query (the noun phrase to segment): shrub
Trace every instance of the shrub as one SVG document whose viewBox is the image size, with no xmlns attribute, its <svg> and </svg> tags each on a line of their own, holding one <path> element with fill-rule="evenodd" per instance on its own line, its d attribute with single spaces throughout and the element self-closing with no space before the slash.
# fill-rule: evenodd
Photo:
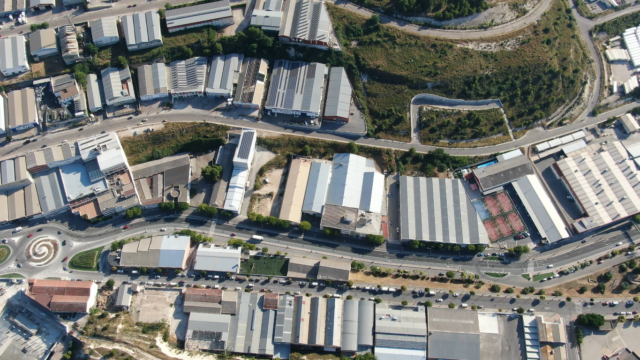
<svg viewBox="0 0 640 360">
<path fill-rule="evenodd" d="M 561 291 L 557 290 L 553 292 L 553 296 L 562 296 L 563 294 Z"/>
<path fill-rule="evenodd" d="M 449 303 L 448 306 L 448 308 L 452 309 L 456 307 L 455 304 L 451 303 Z"/>
<path fill-rule="evenodd" d="M 202 203 L 204 204 L 200 204 L 197 208 L 198 211 L 203 213 L 204 214 L 209 217 L 213 217 L 217 215 L 218 213 L 218 209 L 215 207 Z"/>
<path fill-rule="evenodd" d="M 159 203 L 159 209 L 166 211 L 174 211 L 175 209 L 175 203 L 173 202 L 163 202 Z"/>
<path fill-rule="evenodd" d="M 500 292 L 501 291 L 501 287 L 499 285 L 495 284 L 491 286 L 490 291 L 496 293 Z"/>
<path fill-rule="evenodd" d="M 519 314 L 523 314 L 525 311 L 525 309 L 521 307 L 520 306 L 517 310 L 518 315 Z"/>
<path fill-rule="evenodd" d="M 210 165 L 203 167 L 201 170 L 201 175 L 207 182 L 211 183 L 215 183 L 219 181 L 221 177 L 223 171 L 222 166 L 216 165 Z"/>
<path fill-rule="evenodd" d="M 510 287 L 506 289 L 505 288 L 505 293 L 510 293 L 508 294 L 514 293 L 514 289 Z"/>
<path fill-rule="evenodd" d="M 445 274 L 447 278 L 452 279 L 456 278 L 455 277 L 455 272 L 451 271 L 447 271 Z"/>
<path fill-rule="evenodd" d="M 403 300 L 402 303 L 403 306 L 407 306 L 408 305 L 408 301 L 407 300 Z"/>
<path fill-rule="evenodd" d="M 582 314 L 578 315 L 577 320 L 578 323 L 583 326 L 590 327 L 598 327 L 604 325 L 604 317 L 599 314 L 589 313 L 587 314 Z"/>
<path fill-rule="evenodd" d="M 312 226 L 311 225 L 308 221 L 302 221 L 299 226 L 300 230 L 304 232 L 310 230 Z"/>
<path fill-rule="evenodd" d="M 114 288 L 113 287 L 115 283 L 116 282 L 112 279 L 108 279 L 106 283 L 106 286 L 110 288 Z"/>
<path fill-rule="evenodd" d="M 434 304 L 430 301 L 425 301 L 424 305 L 426 306 L 424 307 L 432 307 L 433 305 Z"/>
</svg>

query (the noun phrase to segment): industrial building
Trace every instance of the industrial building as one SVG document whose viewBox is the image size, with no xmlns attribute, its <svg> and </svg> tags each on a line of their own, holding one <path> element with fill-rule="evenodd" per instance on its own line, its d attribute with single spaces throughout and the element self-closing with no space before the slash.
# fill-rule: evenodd
<svg viewBox="0 0 640 360">
<path fill-rule="evenodd" d="M 525 343 L 522 318 L 518 315 L 494 313 L 480 313 L 476 311 L 462 311 L 454 309 L 440 308 L 427 308 L 427 328 L 428 332 L 427 345 L 427 359 L 453 359 L 478 360 L 485 359 L 508 360 L 542 359 L 544 357 L 523 357 L 523 350 L 526 346 L 528 350 L 531 344 L 529 340 Z"/>
<path fill-rule="evenodd" d="M 130 284 L 123 283 L 118 287 L 116 300 L 114 305 L 118 308 L 125 311 L 129 311 L 131 304 L 132 298 L 133 292 L 132 294 L 132 289 Z"/>
<path fill-rule="evenodd" d="M 55 0 L 29 0 L 29 9 L 32 11 L 40 10 L 42 11 L 48 9 L 53 9 L 56 5 Z"/>
<path fill-rule="evenodd" d="M 210 64 L 208 80 L 206 88 L 206 95 L 212 97 L 233 98 L 235 87 L 238 81 L 239 75 L 244 57 L 242 54 L 229 54 L 227 55 L 218 55 L 213 57 Z"/>
<path fill-rule="evenodd" d="M 233 101 L 234 105 L 239 107 L 246 108 L 258 109 L 261 107 L 265 92 L 265 86 L 268 69 L 268 61 L 263 59 L 255 58 L 244 58 L 240 72 L 240 76 L 238 80 Z"/>
<path fill-rule="evenodd" d="M 155 206 L 162 202 L 168 201 L 189 202 L 190 196 L 191 171 L 189 154 L 179 154 L 136 165 L 131 167 L 131 171 L 136 188 L 143 206 Z"/>
<path fill-rule="evenodd" d="M 241 135 L 240 140 L 233 158 L 233 172 L 228 187 L 223 209 L 238 214 L 241 210 L 246 188 L 246 185 L 249 175 L 255 152 L 255 148 L 257 139 L 257 135 L 255 129 L 243 129 Z"/>
<path fill-rule="evenodd" d="M 501 190 L 503 185 L 514 181 L 527 175 L 533 175 L 534 173 L 532 164 L 526 156 L 517 156 L 512 158 L 492 164 L 487 166 L 479 167 L 473 170 L 474 179 L 481 192 L 485 195 Z"/>
<path fill-rule="evenodd" d="M 337 349 L 341 347 L 342 341 L 342 322 L 344 300 L 337 298 L 309 297 L 303 296 L 294 296 L 294 308 L 291 335 L 291 344 L 303 346 L 316 347 L 320 347 L 328 349 Z"/>
<path fill-rule="evenodd" d="M 637 121 L 633 115 L 629 113 L 619 116 L 620 122 L 621 125 L 624 131 L 628 134 L 632 134 L 637 132 L 640 130 L 640 126 L 639 126 Z"/>
<path fill-rule="evenodd" d="M 344 67 L 331 67 L 329 74 L 329 78 L 326 98 L 325 109 L 323 115 L 323 120 L 329 120 L 347 122 L 349 121 L 350 110 L 352 99 L 352 89 Z"/>
<path fill-rule="evenodd" d="M 27 56 L 26 41 L 24 36 L 19 35 L 12 37 L 0 38 L 0 72 L 5 76 L 9 76 L 23 73 L 29 70 L 29 64 Z"/>
<path fill-rule="evenodd" d="M 354 300 L 344 301 L 344 310 L 342 330 L 341 353 L 350 355 L 359 354 L 367 352 L 372 352 L 374 343 L 374 302 L 365 300 Z"/>
<path fill-rule="evenodd" d="M 80 52 L 79 45 L 77 39 L 77 34 L 73 25 L 64 25 L 57 29 L 58 33 L 58 37 L 60 44 L 60 51 L 65 64 L 70 65 L 74 63 L 83 59 Z"/>
<path fill-rule="evenodd" d="M 0 161 L 0 223 L 38 216 L 42 213 L 34 180 L 27 171 L 26 158 L 22 156 L 11 159 Z"/>
<path fill-rule="evenodd" d="M 96 74 L 91 73 L 87 75 L 87 87 L 86 85 L 88 109 L 90 113 L 94 113 L 103 109 L 103 96 L 101 90 L 102 86 Z"/>
<path fill-rule="evenodd" d="M 171 93 L 174 98 L 199 96 L 198 97 L 204 96 L 204 86 L 206 77 L 207 65 L 207 57 L 195 57 L 186 60 L 182 60 L 171 62 L 169 66 L 170 70 L 170 75 Z"/>
<path fill-rule="evenodd" d="M 42 29 L 29 34 L 29 47 L 30 53 L 33 59 L 37 62 L 44 58 L 58 54 L 56 35 L 55 31 L 52 29 Z"/>
<path fill-rule="evenodd" d="M 631 63 L 634 68 L 640 67 L 640 44 L 638 36 L 638 31 L 640 27 L 633 27 L 625 30 L 622 36 L 628 52 L 631 59 Z"/>
<path fill-rule="evenodd" d="M 152 65 L 144 65 L 137 68 L 138 78 L 139 96 L 141 101 L 145 101 L 168 97 L 171 91 L 170 71 L 168 66 L 163 63 L 156 63 Z"/>
<path fill-rule="evenodd" d="M 0 2 L 0 16 L 6 16 L 13 13 L 18 12 L 22 12 L 26 11 L 27 7 L 27 0 L 4 0 Z"/>
<path fill-rule="evenodd" d="M 264 31 L 279 31 L 284 14 L 283 11 L 283 0 L 258 0 L 251 15 L 250 25 L 261 28 Z"/>
<path fill-rule="evenodd" d="M 551 243 L 570 237 L 569 233 L 562 218 L 538 177 L 535 175 L 527 175 L 512 183 L 512 184 L 541 237 Z"/>
<path fill-rule="evenodd" d="M 217 289 L 202 289 L 189 287 L 184 290 L 184 296 L 183 311 L 186 313 L 197 313 L 220 314 L 221 310 L 221 303 L 223 290 Z"/>
<path fill-rule="evenodd" d="M 11 91 L 7 95 L 7 119 L 6 126 L 15 132 L 24 130 L 38 126 L 40 121 L 35 98 L 35 92 L 33 88 L 23 88 L 23 89 Z"/>
<path fill-rule="evenodd" d="M 192 312 L 189 317 L 184 348 L 189 351 L 199 350 L 202 351 L 223 351 L 227 349 L 226 345 L 228 340 L 231 316 L 226 314 L 196 313 Z"/>
<path fill-rule="evenodd" d="M 415 307 L 395 307 L 385 304 L 377 304 L 375 308 L 375 327 L 374 331 L 375 343 L 374 352 L 378 360 L 426 360 L 427 327 L 425 320 L 425 307 L 421 306 Z"/>
<path fill-rule="evenodd" d="M 104 98 L 106 105 L 115 107 L 127 104 L 132 104 L 136 102 L 135 92 L 133 86 L 131 75 L 129 68 L 120 69 L 113 67 L 109 67 L 101 71 L 102 82 L 104 93 Z"/>
<path fill-rule="evenodd" d="M 584 131 L 581 130 L 574 133 L 558 138 L 553 139 L 536 145 L 534 149 L 536 153 L 541 153 L 546 151 L 557 147 L 562 145 L 566 145 L 573 142 L 577 140 L 586 138 L 586 135 Z"/>
<path fill-rule="evenodd" d="M 311 167 L 313 161 L 308 159 L 292 159 L 287 175 L 287 179 L 279 218 L 297 224 L 301 223 L 302 209 Z"/>
<path fill-rule="evenodd" d="M 320 116 L 321 106 L 323 97 L 325 77 L 327 72 L 326 65 L 318 63 L 309 63 L 298 61 L 276 60 L 273 69 L 265 105 L 268 114 L 281 114 L 299 116 L 304 116 L 315 118 Z"/>
<path fill-rule="evenodd" d="M 293 256 L 289 258 L 287 277 L 299 279 L 320 279 L 324 280 L 328 279 L 336 281 L 348 281 L 351 269 L 349 262 L 324 259 L 317 260 Z"/>
<path fill-rule="evenodd" d="M 324 205 L 326 201 L 332 172 L 332 165 L 330 162 L 322 161 L 314 161 L 311 166 L 302 208 L 302 212 L 310 215 L 321 216 L 323 212 Z"/>
<path fill-rule="evenodd" d="M 0 135 L 4 136 L 6 133 L 7 126 L 6 122 L 7 118 L 7 113 L 6 113 L 8 106 L 7 102 L 7 98 L 3 95 L 5 94 L 0 93 Z"/>
<path fill-rule="evenodd" d="M 190 236 L 168 235 L 157 235 L 150 238 L 144 238 L 138 241 L 132 242 L 124 245 L 121 253 L 120 266 L 125 267 L 169 268 L 180 269 L 185 269 L 187 266 L 187 259 L 190 253 Z"/>
<path fill-rule="evenodd" d="M 559 359 L 563 360 L 568 359 L 567 348 L 567 337 L 563 318 L 559 316 L 554 316 L 554 321 L 547 321 L 541 316 L 535 316 L 531 314 L 522 315 L 524 338 L 526 342 L 526 359 L 543 359 L 548 360 L 555 359 Z"/>
<path fill-rule="evenodd" d="M 206 26 L 212 26 L 221 27 L 231 25 L 234 23 L 232 11 L 228 0 L 222 0 L 214 2 L 175 9 L 165 11 L 165 16 L 167 28 L 169 32 L 174 32 L 197 27 Z"/>
<path fill-rule="evenodd" d="M 92 39 L 94 44 L 99 47 L 103 47 L 112 45 L 118 43 L 120 40 L 117 25 L 117 21 L 115 17 L 104 17 L 91 21 L 89 24 L 91 31 Z"/>
<path fill-rule="evenodd" d="M 55 313 L 67 314 L 72 313 L 88 313 L 90 308 L 95 304 L 98 288 L 97 284 L 92 281 L 78 281 L 56 280 L 29 279 L 28 286 L 27 295 L 43 307 Z"/>
<path fill-rule="evenodd" d="M 240 266 L 241 248 L 228 248 L 216 247 L 211 244 L 199 244 L 196 256 L 196 261 L 193 270 L 202 271 L 200 270 L 234 274 L 239 272 Z"/>
<path fill-rule="evenodd" d="M 417 240 L 430 242 L 453 243 L 462 245 L 475 244 L 489 244 L 489 238 L 487 232 L 479 215 L 467 196 L 462 179 L 452 179 L 430 178 L 400 176 L 400 240 L 405 241 Z"/>
<path fill-rule="evenodd" d="M 73 74 L 66 74 L 54 77 L 50 80 L 51 90 L 56 97 L 59 104 L 64 107 L 76 118 L 82 118 L 86 117 L 86 101 L 84 95 L 84 91 L 82 91 Z"/>
<path fill-rule="evenodd" d="M 561 179 L 567 190 L 573 197 L 586 216 L 572 224 L 573 228 L 579 233 L 599 227 L 636 214 L 640 211 L 640 190 L 637 167 L 629 158 L 626 150 L 620 141 L 614 141 L 610 143 L 593 144 L 584 149 L 567 154 L 567 157 L 556 162 L 553 166 L 556 175 Z"/>
<path fill-rule="evenodd" d="M 293 0 L 284 2 L 283 16 L 284 18 L 280 26 L 278 35 L 281 42 L 286 43 L 293 43 L 299 45 L 313 46 L 322 49 L 326 49 L 337 46 L 336 39 L 332 39 L 332 24 L 324 2 L 316 0 Z"/>
<path fill-rule="evenodd" d="M 233 173 L 233 160 L 237 146 L 238 145 L 232 142 L 228 142 L 228 143 L 220 147 L 216 155 L 215 164 L 222 166 L 222 172 L 220 180 L 214 184 L 211 195 L 209 205 L 218 208 L 223 208 L 229 182 Z"/>
<path fill-rule="evenodd" d="M 269 306 L 269 298 L 276 297 L 277 299 L 277 294 L 263 294 L 252 292 L 250 293 L 244 292 L 239 294 L 238 309 L 236 315 L 231 317 L 228 340 L 226 344 L 226 349 L 231 352 L 251 355 L 273 357 L 274 351 L 273 333 L 276 315 L 276 312 L 273 306 Z"/>
<path fill-rule="evenodd" d="M 155 10 L 151 10 L 144 13 L 136 13 L 123 16 L 120 20 L 128 51 L 135 51 L 159 46 L 163 45 L 160 24 L 160 18 L 158 12 Z"/>
</svg>

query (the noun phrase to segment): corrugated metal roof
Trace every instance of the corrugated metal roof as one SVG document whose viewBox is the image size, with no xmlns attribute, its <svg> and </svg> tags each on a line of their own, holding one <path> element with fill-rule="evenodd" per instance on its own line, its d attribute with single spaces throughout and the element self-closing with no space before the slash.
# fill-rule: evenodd
<svg viewBox="0 0 640 360">
<path fill-rule="evenodd" d="M 19 36 L 0 38 L 0 71 L 5 72 L 8 70 L 14 69 L 20 67 L 24 67 L 29 68 L 26 51 L 26 41 L 24 36 L 20 35 Z"/>
<path fill-rule="evenodd" d="M 227 248 L 215 247 L 211 245 L 200 244 L 196 254 L 196 262 L 194 266 L 194 270 L 199 270 L 236 273 L 239 271 L 240 265 L 241 248 Z"/>
<path fill-rule="evenodd" d="M 368 163 L 366 158 L 357 155 L 345 153 L 334 154 L 331 180 L 327 196 L 326 203 L 333 205 L 353 208 L 376 213 L 380 213 L 384 194 L 384 176 L 375 170 L 372 164 Z"/>
<path fill-rule="evenodd" d="M 207 64 L 207 57 L 195 57 L 185 60 L 174 61 L 170 63 L 170 69 L 171 87 L 172 93 L 176 94 L 188 92 L 204 92 L 204 85 L 206 76 Z"/>
<path fill-rule="evenodd" d="M 35 92 L 33 88 L 22 88 L 24 89 L 12 91 L 8 93 L 8 119 L 7 123 L 11 128 L 34 122 L 38 122 L 39 118 L 36 107 L 35 96 Z"/>
<path fill-rule="evenodd" d="M 65 196 L 57 170 L 56 168 L 37 173 L 34 177 L 34 181 L 41 209 L 43 213 L 47 213 L 51 211 L 59 208 L 67 204 L 66 196 Z"/>
<path fill-rule="evenodd" d="M 473 172 L 478 181 L 480 186 L 483 191 L 514 181 L 524 176 L 534 174 L 533 167 L 528 158 L 524 156 L 520 156 L 502 161 L 492 165 L 475 169 Z"/>
<path fill-rule="evenodd" d="M 151 10 L 144 13 L 129 14 L 122 17 L 121 21 L 124 35 L 127 46 L 135 48 L 143 48 L 149 46 L 155 42 L 159 47 L 162 43 L 162 38 L 160 26 L 160 20 L 159 15 L 156 10 Z"/>
<path fill-rule="evenodd" d="M 268 68 L 268 63 L 266 60 L 257 58 L 245 58 L 242 64 L 241 69 L 240 77 L 237 84 L 234 100 L 234 103 L 241 104 L 250 104 L 259 106 L 262 105 L 262 100 L 264 96 L 265 84 Z"/>
<path fill-rule="evenodd" d="M 42 50 L 48 50 L 45 52 L 49 53 L 48 49 L 49 50 L 57 50 L 56 34 L 53 29 L 41 29 L 29 35 L 29 46 L 31 55 L 37 54 Z"/>
<path fill-rule="evenodd" d="M 300 223 L 302 214 L 302 208 L 305 196 L 305 193 L 312 163 L 312 161 L 305 159 L 293 159 L 291 162 L 287 177 L 287 180 L 280 213 L 280 219 L 287 220 L 296 223 Z"/>
<path fill-rule="evenodd" d="M 101 73 L 105 99 L 107 104 L 110 105 L 117 102 L 130 101 L 135 101 L 135 96 L 131 81 L 131 75 L 128 67 L 124 69 L 119 69 L 114 67 L 110 67 L 103 70 Z M 123 88 L 123 83 L 127 83 L 127 88 Z"/>
<path fill-rule="evenodd" d="M 324 1 L 304 0 L 292 1 L 285 2 L 285 19 L 280 28 L 279 36 L 288 38 L 322 42 L 326 43 L 330 41 L 332 26 Z"/>
<path fill-rule="evenodd" d="M 254 9 L 252 13 L 251 18 L 250 25 L 260 27 L 266 31 L 279 31 L 280 27 L 284 14 L 282 11 L 274 11 Z"/>
<path fill-rule="evenodd" d="M 358 350 L 358 330 L 359 308 L 360 301 L 356 300 L 351 300 L 344 303 L 344 313 L 342 329 L 342 340 L 341 347 L 342 351 L 347 351 L 354 352 Z M 373 313 L 369 316 L 374 317 Z"/>
<path fill-rule="evenodd" d="M 92 74 L 87 74 L 87 93 L 88 109 L 91 111 L 96 111 L 102 109 L 103 100 L 101 96 L 100 85 L 96 74 L 90 73 Z"/>
<path fill-rule="evenodd" d="M 161 94 L 168 94 L 170 90 L 168 80 L 167 82 L 168 67 L 163 63 L 156 63 L 152 65 L 144 65 L 138 68 L 138 75 L 139 95 L 141 98 L 152 95 Z"/>
<path fill-rule="evenodd" d="M 358 331 L 357 342 L 358 346 L 362 347 L 373 346 L 374 344 L 374 321 L 375 317 L 374 306 L 374 302 L 370 301 L 360 301 L 358 309 Z"/>
<path fill-rule="evenodd" d="M 312 163 L 309 174 L 309 178 L 305 192 L 304 202 L 302 207 L 302 211 L 318 214 L 322 214 L 324 205 L 326 200 L 332 173 L 332 168 L 331 164 L 324 162 L 316 162 L 318 161 Z"/>
<path fill-rule="evenodd" d="M 196 23 L 211 21 L 228 17 L 232 17 L 232 13 L 229 1 L 226 0 L 219 1 L 169 10 L 165 11 L 166 24 L 168 28 L 177 28 Z"/>
<path fill-rule="evenodd" d="M 283 294 L 279 296 L 278 305 L 278 309 L 276 315 L 276 323 L 274 333 L 274 343 L 290 343 L 292 339 L 292 329 L 294 310 L 293 302 L 294 300 L 293 296 Z"/>
<path fill-rule="evenodd" d="M 232 318 L 228 347 L 232 352 L 240 353 L 264 355 L 272 356 L 274 354 L 273 333 L 276 313 L 274 310 L 264 309 L 264 295 L 256 293 L 242 293 L 239 306 L 238 314 Z"/>
<path fill-rule="evenodd" d="M 118 292 L 115 304 L 116 307 L 128 307 L 131 305 L 132 295 L 131 285 L 129 284 L 122 283 L 118 289 Z"/>
<path fill-rule="evenodd" d="M 336 117 L 345 119 L 349 119 L 351 99 L 352 99 L 352 89 L 344 67 L 333 67 L 330 71 L 324 115 L 326 117 Z"/>
<path fill-rule="evenodd" d="M 93 42 L 100 42 L 101 39 L 108 37 L 119 37 L 117 26 L 117 21 L 115 17 L 103 17 L 90 22 L 91 34 L 92 34 Z"/>
<path fill-rule="evenodd" d="M 319 266 L 317 278 L 320 279 L 328 279 L 342 281 L 348 281 L 351 269 L 351 265 L 349 262 L 336 260 L 322 259 L 319 262 Z"/>
<path fill-rule="evenodd" d="M 400 233 L 401 239 L 406 241 L 413 240 L 465 244 L 489 244 L 488 235 L 480 217 L 468 198 L 461 179 L 453 179 L 423 178 L 402 176 L 400 180 Z"/>
<path fill-rule="evenodd" d="M 80 59 L 80 55 L 76 32 L 74 26 L 70 25 L 66 25 L 58 28 L 58 37 L 60 41 L 61 53 L 64 60 L 71 62 Z"/>
<path fill-rule="evenodd" d="M 272 74 L 270 86 L 265 104 L 265 108 L 270 109 L 281 109 L 287 111 L 319 113 L 322 100 L 324 81 L 324 77 L 326 70 L 326 65 L 317 63 L 294 62 L 286 60 L 276 60 Z"/>
</svg>

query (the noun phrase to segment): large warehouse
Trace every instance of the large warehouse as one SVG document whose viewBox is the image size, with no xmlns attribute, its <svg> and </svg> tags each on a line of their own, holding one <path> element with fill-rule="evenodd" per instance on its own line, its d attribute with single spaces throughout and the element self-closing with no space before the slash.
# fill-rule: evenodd
<svg viewBox="0 0 640 360">
<path fill-rule="evenodd" d="M 228 248 L 216 247 L 210 244 L 200 244 L 196 254 L 196 262 L 194 266 L 194 270 L 198 270 L 211 271 L 227 273 L 238 273 L 240 268 L 240 264 L 241 248 Z"/>
<path fill-rule="evenodd" d="M 344 312 L 342 330 L 342 342 L 341 350 L 342 354 L 347 353 L 351 355 L 366 352 L 371 352 L 374 344 L 373 340 L 374 318 L 374 302 L 365 300 L 354 300 L 344 302 Z"/>
<path fill-rule="evenodd" d="M 503 188 L 502 186 L 525 176 L 534 174 L 533 165 L 526 156 L 518 156 L 486 166 L 476 168 L 473 172 L 476 182 L 481 192 L 485 195 L 495 192 Z"/>
<path fill-rule="evenodd" d="M 381 211 L 384 194 L 384 175 L 379 172 L 375 169 L 374 160 L 348 153 L 339 153 L 334 155 L 332 167 L 332 173 L 326 203 L 333 205 L 354 208 L 369 212 L 380 213 Z"/>
<path fill-rule="evenodd" d="M 336 39 L 332 39 L 332 27 L 331 20 L 327 11 L 324 1 L 314 0 L 292 0 L 284 2 L 283 17 L 279 32 L 279 39 L 284 43 L 289 42 L 301 45 L 313 46 L 322 49 L 327 49 L 333 47 L 337 47 Z"/>
<path fill-rule="evenodd" d="M 130 243 L 124 245 L 121 253 L 120 266 L 125 267 L 169 268 L 184 269 L 187 267 L 187 262 L 190 252 L 190 236 L 166 235 L 158 235 L 150 238 L 146 238 Z"/>
<path fill-rule="evenodd" d="M 319 346 L 327 348 L 340 348 L 342 337 L 342 322 L 344 300 L 337 298 L 332 298 L 297 296 L 294 299 L 294 312 L 292 328 L 291 332 L 292 334 L 291 344 L 305 345 L 310 346 Z"/>
<path fill-rule="evenodd" d="M 242 64 L 244 57 L 242 54 L 228 54 L 226 55 L 217 55 L 212 58 L 209 70 L 208 80 L 205 91 L 207 96 L 214 97 L 232 98 L 234 94 L 235 86 L 237 83 Z"/>
<path fill-rule="evenodd" d="M 305 198 L 305 193 L 312 163 L 312 161 L 307 159 L 293 159 L 291 162 L 288 173 L 284 195 L 280 212 L 280 219 L 287 220 L 295 224 L 299 224 L 301 220 L 303 203 Z"/>
<path fill-rule="evenodd" d="M 378 360 L 426 360 L 426 352 L 427 328 L 425 320 L 425 307 L 421 306 L 415 307 L 392 307 L 386 304 L 377 304 L 375 308 L 375 347 L 374 352 Z"/>
<path fill-rule="evenodd" d="M 330 70 L 327 94 L 323 119 L 347 122 L 349 121 L 350 110 L 352 99 L 352 89 L 344 67 L 332 67 Z"/>
<path fill-rule="evenodd" d="M 265 109 L 268 113 L 301 116 L 305 116 L 314 118 L 320 115 L 325 77 L 327 70 L 326 65 L 318 63 L 309 63 L 298 61 L 276 60 L 273 69 L 269 88 L 265 105 Z"/>
<path fill-rule="evenodd" d="M 0 38 L 0 71 L 4 76 L 8 76 L 23 73 L 29 70 L 29 64 L 27 56 L 26 41 L 24 36 L 20 35 L 19 36 Z"/>
<path fill-rule="evenodd" d="M 144 101 L 167 97 L 171 91 L 170 71 L 168 66 L 163 63 L 156 63 L 152 65 L 143 65 L 138 68 L 138 78 L 139 96 L 141 101 Z"/>
<path fill-rule="evenodd" d="M 176 199 L 180 202 L 189 202 L 190 197 L 191 171 L 189 154 L 180 154 L 169 156 L 161 159 L 140 164 L 131 167 L 131 171 L 136 188 L 143 206 L 150 206 L 158 204 L 165 201 L 173 201 Z"/>
<path fill-rule="evenodd" d="M 257 135 L 255 129 L 243 129 L 233 160 L 233 172 L 228 187 L 223 209 L 238 214 L 241 210 L 246 188 L 246 184 L 250 171 L 255 151 L 255 147 L 257 139 Z"/>
<path fill-rule="evenodd" d="M 636 214 L 640 211 L 640 181 L 636 167 L 633 160 L 629 160 L 626 150 L 620 140 L 603 145 L 595 143 L 582 150 L 567 154 L 567 157 L 556 162 L 553 167 L 556 173 L 561 179 L 585 214 L 585 217 L 571 224 L 577 232 L 584 232 Z"/>
<path fill-rule="evenodd" d="M 88 313 L 90 308 L 95 304 L 98 290 L 97 284 L 92 281 L 78 281 L 35 279 L 29 279 L 27 295 L 43 307 L 53 312 L 66 314 L 73 313 Z"/>
<path fill-rule="evenodd" d="M 314 161 L 311 166 L 307 186 L 304 197 L 304 202 L 302 208 L 302 212 L 312 215 L 318 216 L 322 215 L 325 202 L 326 202 L 332 170 L 332 164 L 327 161 Z"/>
<path fill-rule="evenodd" d="M 489 237 L 480 217 L 468 198 L 461 179 L 444 179 L 401 176 L 400 181 L 400 240 L 405 241 L 415 240 L 431 242 L 456 243 L 461 245 L 476 244 L 489 244 Z"/>
<path fill-rule="evenodd" d="M 174 98 L 179 97 L 183 97 L 204 96 L 204 89 L 207 67 L 207 57 L 195 57 L 185 60 L 180 60 L 169 63 L 170 71 L 171 93 Z"/>
<path fill-rule="evenodd" d="M 561 217 L 541 182 L 536 175 L 527 175 L 512 183 L 513 186 L 540 234 L 541 238 L 551 242 L 555 242 L 569 237 L 570 235 Z"/>
<path fill-rule="evenodd" d="M 144 13 L 137 13 L 125 15 L 121 19 L 122 28 L 128 50 L 133 51 L 160 46 L 163 44 L 160 24 L 160 18 L 158 12 L 154 10 L 151 10 Z"/>
<path fill-rule="evenodd" d="M 218 27 L 223 26 L 232 25 L 234 22 L 232 11 L 230 5 L 229 0 L 222 0 L 209 3 L 184 7 L 165 11 L 166 26 L 169 32 L 174 32 L 204 26 L 214 26 Z"/>
</svg>

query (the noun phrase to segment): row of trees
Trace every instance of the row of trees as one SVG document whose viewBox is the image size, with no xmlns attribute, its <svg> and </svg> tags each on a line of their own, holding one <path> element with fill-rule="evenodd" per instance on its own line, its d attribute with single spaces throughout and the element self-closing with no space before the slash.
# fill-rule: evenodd
<svg viewBox="0 0 640 360">
<path fill-rule="evenodd" d="M 183 202 L 178 202 L 177 205 L 172 201 L 168 201 L 170 202 L 162 202 L 158 205 L 161 210 L 168 211 L 177 211 L 182 212 L 188 210 L 190 206 L 189 203 Z"/>
<path fill-rule="evenodd" d="M 195 231 L 187 229 L 184 229 L 179 231 L 175 234 L 181 235 L 190 236 L 192 242 L 198 243 L 213 242 L 213 239 L 214 240 L 212 236 L 207 236 L 203 234 L 195 232 Z"/>
<path fill-rule="evenodd" d="M 408 244 L 410 248 L 415 249 L 425 248 L 432 250 L 460 251 L 462 250 L 476 253 L 485 251 L 486 246 L 479 244 L 478 245 L 470 244 L 464 247 L 457 244 L 432 243 L 415 240 L 411 240 Z"/>
<path fill-rule="evenodd" d="M 216 207 L 210 206 L 206 204 L 200 204 L 197 208 L 198 211 L 209 217 L 213 217 L 217 215 L 218 214 L 218 210 Z"/>
<path fill-rule="evenodd" d="M 273 216 L 264 216 L 258 213 L 250 212 L 248 215 L 249 220 L 253 222 L 257 222 L 257 223 L 270 225 L 275 227 L 279 227 L 285 229 L 289 229 L 291 225 L 291 221 L 283 220 Z M 309 226 L 310 229 L 310 223 Z"/>
<path fill-rule="evenodd" d="M 256 250 L 257 248 L 258 247 L 254 244 L 246 242 L 240 239 L 233 239 L 233 238 L 228 241 L 228 245 L 238 248 L 242 248 L 246 250 Z M 267 249 L 267 253 L 268 251 L 267 247 L 263 249 Z"/>
</svg>

